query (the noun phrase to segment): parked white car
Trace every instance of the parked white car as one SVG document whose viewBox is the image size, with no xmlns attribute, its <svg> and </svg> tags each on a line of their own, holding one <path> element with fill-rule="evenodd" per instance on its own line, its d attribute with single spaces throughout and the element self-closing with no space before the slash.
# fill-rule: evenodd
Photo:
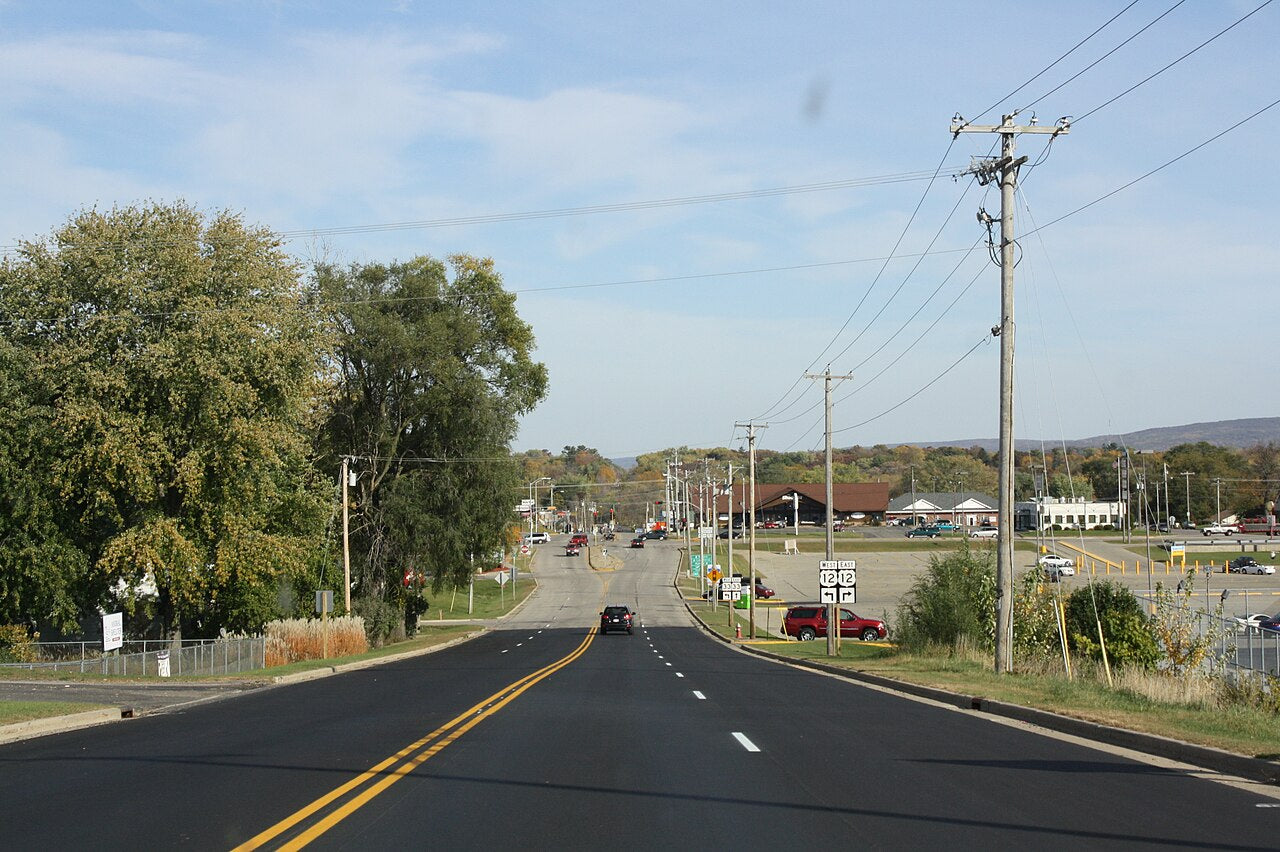
<svg viewBox="0 0 1280 852">
<path fill-rule="evenodd" d="M 979 539 L 994 539 L 998 538 L 998 529 L 991 527 L 981 527 L 979 528 L 971 529 L 968 534 L 968 538 Z"/>
<path fill-rule="evenodd" d="M 1253 557 L 1245 556 L 1241 556 L 1231 561 L 1228 565 L 1228 573 L 1267 575 L 1275 574 L 1275 566 L 1260 564 Z"/>
<path fill-rule="evenodd" d="M 1237 617 L 1233 620 L 1237 623 L 1237 632 L 1247 632 L 1252 629 L 1257 629 L 1263 621 L 1267 621 L 1270 617 L 1265 613 L 1258 613 L 1241 617 Z"/>
<path fill-rule="evenodd" d="M 545 532 L 537 532 L 529 534 L 525 534 L 523 538 L 523 543 L 527 545 L 536 544 L 541 544 L 549 542 L 549 534 Z"/>
<path fill-rule="evenodd" d="M 1076 572 L 1074 560 L 1053 554 L 1044 554 L 1037 559 L 1037 565 L 1044 571 L 1046 578 L 1057 581 L 1063 577 L 1075 576 Z"/>
</svg>

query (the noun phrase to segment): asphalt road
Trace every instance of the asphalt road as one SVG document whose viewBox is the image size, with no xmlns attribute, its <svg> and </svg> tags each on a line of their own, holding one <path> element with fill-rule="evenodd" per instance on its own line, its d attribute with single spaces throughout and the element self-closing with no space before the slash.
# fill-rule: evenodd
<svg viewBox="0 0 1280 852">
<path fill-rule="evenodd" d="M 1275 849 L 1280 835 L 1280 797 L 1273 788 L 1218 783 L 1148 761 L 1141 762 L 963 711 L 943 708 L 743 655 L 697 632 L 669 587 L 675 544 L 624 552 L 621 570 L 598 574 L 550 549 L 538 556 L 539 593 L 505 628 L 447 651 L 293 686 L 255 690 L 233 700 L 199 704 L 170 713 L 0 747 L 0 787 L 6 848 L 231 848 L 254 839 L 266 846 L 309 842 L 323 848 L 797 848 L 916 848 L 928 843 L 965 847 Z M 633 635 L 594 635 L 601 603 L 627 603 L 639 610 L 643 626 Z"/>
</svg>

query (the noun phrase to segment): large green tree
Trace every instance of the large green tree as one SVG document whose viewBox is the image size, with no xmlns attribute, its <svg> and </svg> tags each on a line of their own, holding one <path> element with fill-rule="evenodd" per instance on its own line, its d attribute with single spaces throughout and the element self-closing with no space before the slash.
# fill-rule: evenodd
<svg viewBox="0 0 1280 852">
<path fill-rule="evenodd" d="M 529 410 L 546 394 L 546 368 L 532 359 L 532 329 L 517 315 L 514 295 L 505 290 L 491 260 L 455 255 L 447 263 L 426 256 L 388 265 L 320 266 L 316 271 L 316 287 L 338 333 L 334 371 L 337 381 L 320 441 L 329 469 L 337 472 L 341 456 L 350 456 L 356 484 L 351 500 L 351 547 L 355 595 L 364 600 L 404 605 L 403 577 L 428 576 L 434 589 L 464 585 L 471 577 L 471 554 L 481 560 L 503 544 L 521 493 L 520 464 L 509 455 L 519 416 Z"/>
<path fill-rule="evenodd" d="M 0 598 L 0 619 L 65 629 L 94 616 L 97 607 L 121 606 L 170 634 L 215 634 L 219 628 L 254 629 L 275 613 L 280 576 L 300 569 L 318 547 L 325 507 L 308 481 L 312 416 L 323 343 L 317 315 L 304 304 L 296 270 L 269 231 L 248 227 L 234 214 L 204 215 L 185 204 L 83 211 L 45 240 L 25 243 L 0 268 L 0 306 L 7 321 L 0 329 L 0 381 L 7 391 L 0 403 L 0 474 L 10 528 L 0 541 L 0 574 L 20 578 Z"/>
</svg>

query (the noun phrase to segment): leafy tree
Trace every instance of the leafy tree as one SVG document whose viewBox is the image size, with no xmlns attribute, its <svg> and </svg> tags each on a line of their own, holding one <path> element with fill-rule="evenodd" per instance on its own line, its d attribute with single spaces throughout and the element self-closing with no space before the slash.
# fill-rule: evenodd
<svg viewBox="0 0 1280 852">
<path fill-rule="evenodd" d="M 1102 645 L 1098 632 L 1100 624 L 1110 665 L 1117 667 L 1131 665 L 1150 669 L 1156 664 L 1160 654 L 1149 623 L 1132 591 L 1113 581 L 1092 582 L 1074 591 L 1066 601 L 1066 624 L 1072 647 L 1076 652 L 1098 660 L 1102 660 Z"/>
<path fill-rule="evenodd" d="M 482 558 L 504 545 L 522 488 L 521 467 L 536 458 L 512 459 L 509 447 L 520 415 L 530 410 L 546 394 L 546 367 L 532 360 L 533 334 L 515 311 L 515 296 L 505 290 L 491 260 L 458 255 L 444 262 L 425 256 L 402 263 L 318 267 L 315 274 L 317 292 L 337 331 L 335 385 L 320 438 L 322 465 L 336 473 L 341 455 L 351 456 L 357 483 L 352 497 L 351 534 L 354 591 L 358 596 L 406 607 L 403 577 L 410 571 L 428 576 L 433 590 L 463 586 L 471 577 L 470 555 Z"/>
<path fill-rule="evenodd" d="M 19 578 L 0 605 L 19 608 L 27 620 L 67 629 L 100 606 L 123 606 L 140 619 L 152 615 L 169 634 L 256 628 L 273 615 L 280 576 L 300 570 L 317 546 L 324 510 L 307 478 L 311 414 L 324 339 L 297 286 L 296 271 L 272 234 L 224 213 L 207 220 L 188 205 L 154 205 L 81 213 L 45 241 L 25 243 L 0 269 L 0 301 L 6 317 L 0 372 L 13 395 L 5 394 L 0 456 L 15 529 L 0 542 L 0 563 Z M 141 593 L 149 580 L 156 585 L 154 602 Z M 30 464 L 25 476 L 14 463 Z"/>
</svg>

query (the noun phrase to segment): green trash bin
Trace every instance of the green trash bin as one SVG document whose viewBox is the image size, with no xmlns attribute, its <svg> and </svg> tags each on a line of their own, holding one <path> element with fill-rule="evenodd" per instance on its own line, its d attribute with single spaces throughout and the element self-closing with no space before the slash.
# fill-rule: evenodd
<svg viewBox="0 0 1280 852">
<path fill-rule="evenodd" d="M 736 609 L 744 610 L 748 609 L 750 605 L 750 597 L 751 593 L 745 590 L 741 593 L 741 597 L 733 604 Z"/>
</svg>

